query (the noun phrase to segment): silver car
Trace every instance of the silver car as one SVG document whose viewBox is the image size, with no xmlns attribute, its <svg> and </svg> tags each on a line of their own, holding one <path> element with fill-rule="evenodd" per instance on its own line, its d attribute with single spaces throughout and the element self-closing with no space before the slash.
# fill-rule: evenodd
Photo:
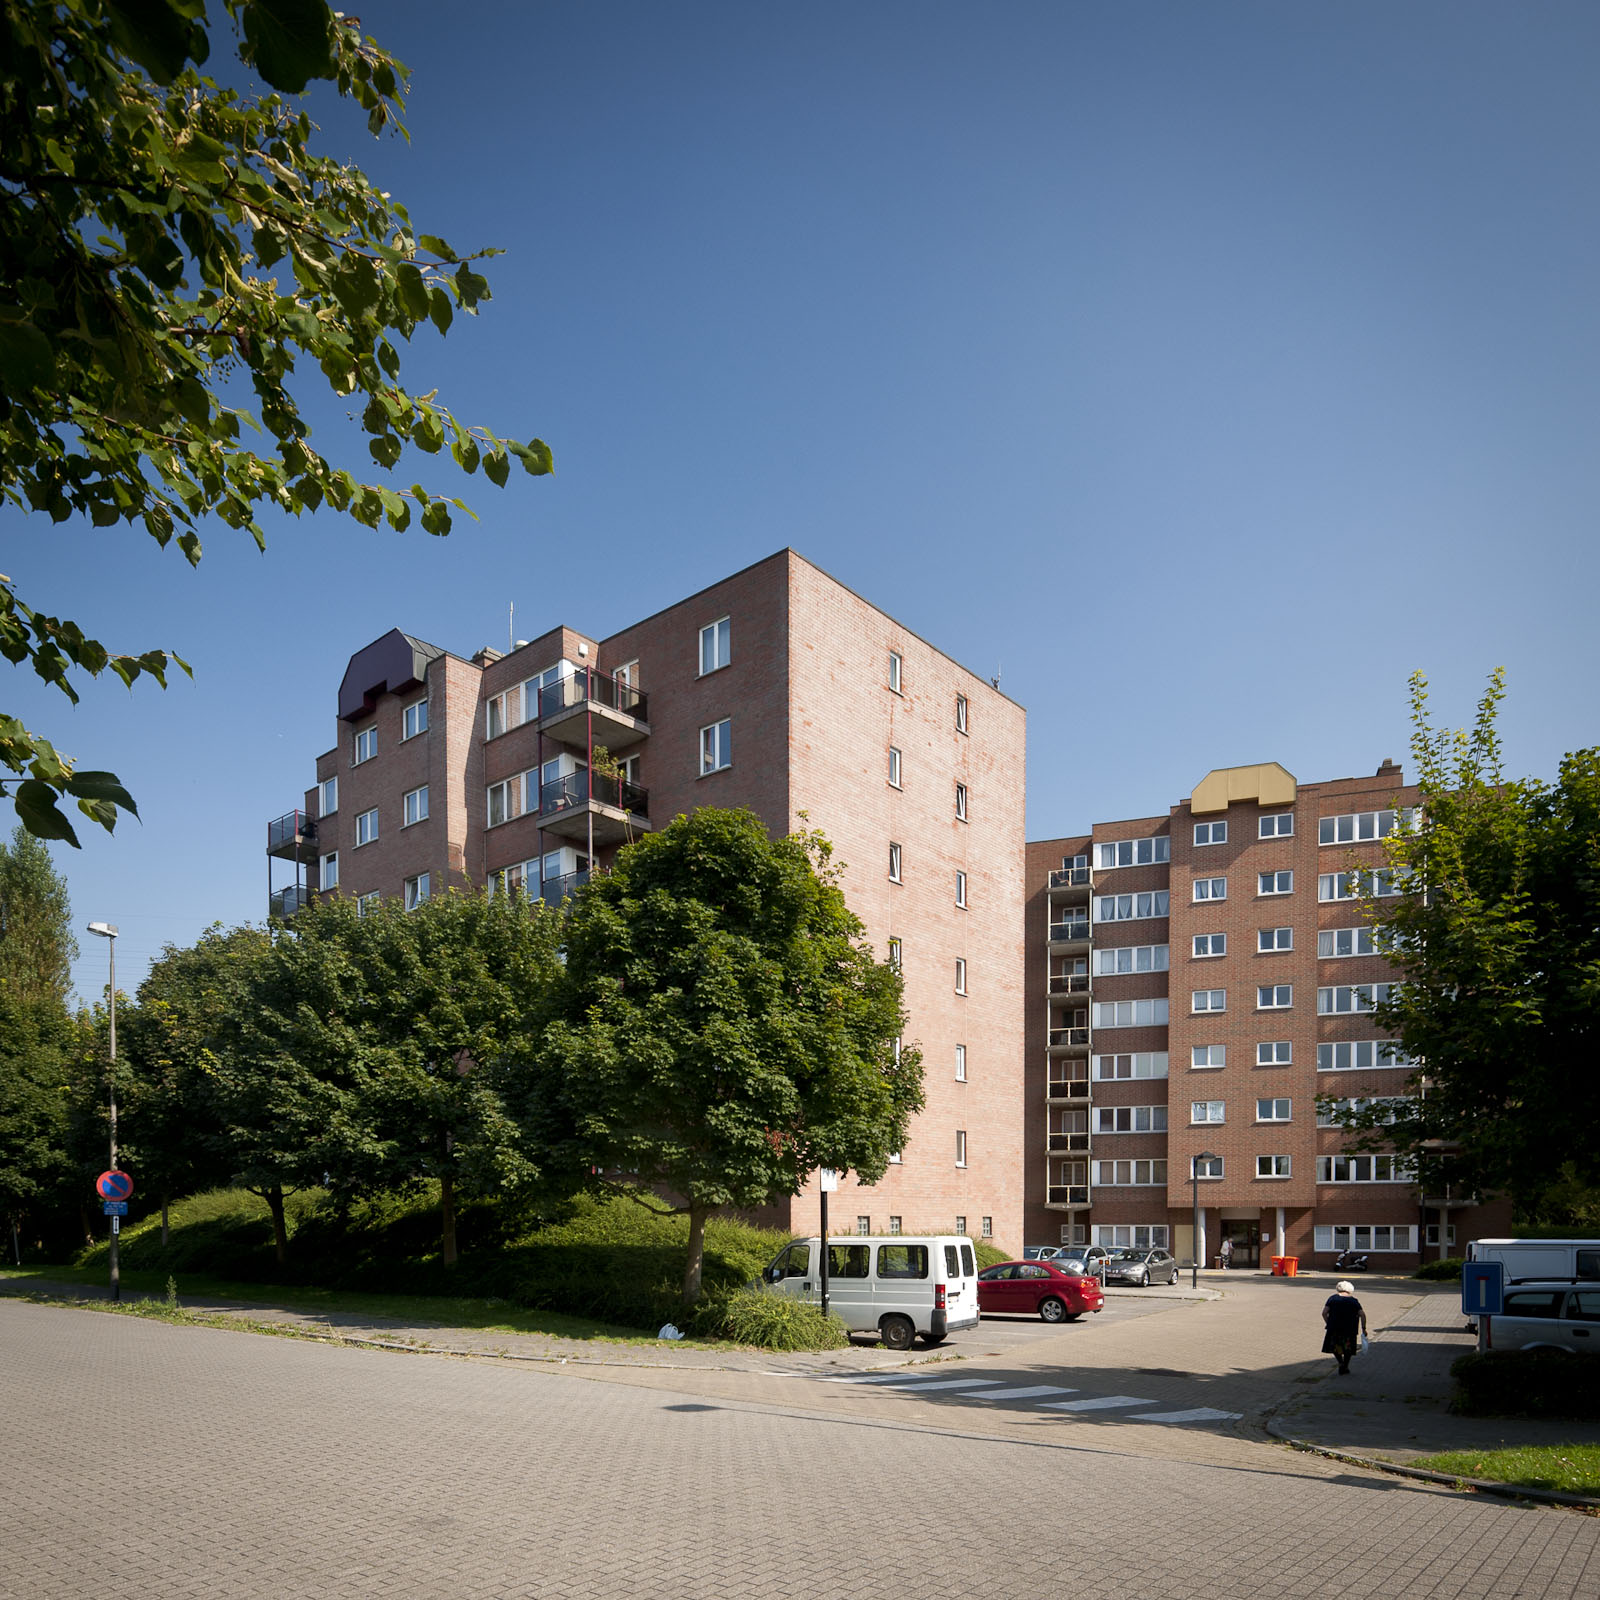
<svg viewBox="0 0 1600 1600">
<path fill-rule="evenodd" d="M 1106 1247 L 1095 1245 L 1075 1245 L 1061 1247 L 1045 1258 L 1057 1265 L 1085 1275 L 1101 1276 L 1111 1252 Z"/>
<path fill-rule="evenodd" d="M 1106 1282 L 1122 1282 L 1144 1287 L 1157 1282 L 1171 1285 L 1177 1281 L 1179 1269 L 1176 1259 L 1164 1249 L 1147 1249 L 1127 1248 L 1114 1251 L 1105 1265 L 1103 1276 Z"/>
</svg>

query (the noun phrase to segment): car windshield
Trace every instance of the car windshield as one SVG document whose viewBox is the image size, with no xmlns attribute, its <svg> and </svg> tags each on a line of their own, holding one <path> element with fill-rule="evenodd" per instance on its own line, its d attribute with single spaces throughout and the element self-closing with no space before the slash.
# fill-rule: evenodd
<svg viewBox="0 0 1600 1600">
<path fill-rule="evenodd" d="M 1141 1262 L 1146 1259 L 1148 1251 L 1129 1249 L 1119 1249 L 1112 1254 L 1111 1259 L 1117 1262 Z"/>
</svg>

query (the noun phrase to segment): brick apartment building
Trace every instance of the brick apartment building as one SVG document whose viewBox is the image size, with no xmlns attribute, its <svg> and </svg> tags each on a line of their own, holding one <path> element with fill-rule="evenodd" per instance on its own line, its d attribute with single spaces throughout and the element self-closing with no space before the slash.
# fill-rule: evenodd
<svg viewBox="0 0 1600 1600">
<path fill-rule="evenodd" d="M 466 658 L 394 630 L 352 655 L 338 693 L 336 743 L 320 757 L 304 806 L 269 825 L 269 886 L 274 914 L 289 914 L 317 891 L 418 902 L 449 887 L 484 884 L 560 899 L 630 839 L 702 805 L 752 808 L 775 834 L 810 823 L 833 840 L 847 898 L 877 951 L 903 965 L 910 1038 L 923 1049 L 927 1104 L 901 1157 L 871 1189 L 845 1181 L 831 1199 L 829 1226 L 881 1232 L 964 1232 L 1022 1245 L 1025 714 L 1018 705 L 798 555 L 787 549 L 604 640 L 561 626 L 504 654 L 487 647 Z M 814 1189 L 779 1210 L 774 1225 L 814 1232 L 819 1209 Z M 272 862 L 293 866 L 294 884 L 273 890 Z"/>
<path fill-rule="evenodd" d="M 1366 1015 L 1375 987 L 1393 980 L 1393 968 L 1372 950 L 1349 874 L 1382 867 L 1382 839 L 1418 795 L 1388 760 L 1372 776 L 1303 785 L 1276 763 L 1214 771 L 1165 815 L 1098 824 L 1085 836 L 1029 843 L 1025 1242 L 1163 1245 L 1187 1262 L 1195 1249 L 1193 1166 L 1199 1157 L 1200 1258 L 1213 1261 L 1225 1237 L 1238 1267 L 1287 1253 L 1325 1266 L 1345 1246 L 1375 1253 L 1374 1265 L 1403 1268 L 1476 1235 L 1507 1231 L 1509 1209 L 1419 1187 L 1411 1174 L 1389 1156 L 1344 1154 L 1348 1136 L 1318 1112 L 1317 1097 L 1380 1098 L 1402 1091 L 1410 1066 Z"/>
</svg>

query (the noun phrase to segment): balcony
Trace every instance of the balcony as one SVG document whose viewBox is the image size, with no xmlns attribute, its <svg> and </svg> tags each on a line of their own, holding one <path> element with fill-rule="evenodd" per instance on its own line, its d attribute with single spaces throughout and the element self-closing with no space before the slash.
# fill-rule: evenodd
<svg viewBox="0 0 1600 1600">
<path fill-rule="evenodd" d="M 1090 1090 L 1088 1078 L 1072 1078 L 1064 1076 L 1052 1076 L 1048 1082 L 1047 1095 L 1050 1100 L 1074 1100 L 1087 1102 Z"/>
<path fill-rule="evenodd" d="M 1052 923 L 1049 928 L 1049 945 L 1053 952 L 1071 953 L 1086 950 L 1089 946 L 1091 925 L 1088 917 Z"/>
<path fill-rule="evenodd" d="M 544 904 L 553 908 L 559 906 L 577 889 L 590 880 L 590 874 L 586 869 L 551 879 L 541 885 L 540 897 Z"/>
<path fill-rule="evenodd" d="M 541 732 L 569 744 L 588 747 L 591 739 L 614 753 L 641 741 L 649 735 L 647 695 L 636 688 L 594 668 L 580 667 L 572 675 L 540 689 L 537 714 Z"/>
<path fill-rule="evenodd" d="M 1048 1042 L 1049 1053 L 1053 1055 L 1087 1055 L 1090 1042 L 1090 1030 L 1086 1027 L 1062 1027 L 1049 1029 Z"/>
<path fill-rule="evenodd" d="M 1051 976 L 1049 982 L 1049 992 L 1051 996 L 1082 996 L 1086 997 L 1092 993 L 1092 981 L 1090 973 L 1080 974 L 1059 974 Z"/>
<path fill-rule="evenodd" d="M 1085 1207 L 1089 1206 L 1089 1189 L 1087 1185 L 1049 1186 L 1046 1205 L 1053 1208 L 1064 1208 Z"/>
<path fill-rule="evenodd" d="M 292 886 L 271 892 L 269 900 L 269 916 L 284 920 L 311 903 L 311 891 L 305 886 Z"/>
<path fill-rule="evenodd" d="M 270 857 L 310 864 L 317 859 L 317 819 L 304 811 L 295 810 L 269 822 L 267 852 Z"/>
<path fill-rule="evenodd" d="M 1092 872 L 1088 866 L 1053 870 L 1049 874 L 1048 897 L 1052 904 L 1082 904 L 1087 902 L 1092 888 Z"/>
<path fill-rule="evenodd" d="M 1062 1132 L 1053 1131 L 1048 1134 L 1048 1149 L 1050 1153 L 1069 1153 L 1076 1152 L 1087 1153 L 1091 1150 L 1090 1134 L 1086 1131 Z"/>
<path fill-rule="evenodd" d="M 598 845 L 624 842 L 639 833 L 649 831 L 647 789 L 627 781 L 581 770 L 542 785 L 540 793 L 539 825 L 557 835 Z"/>
</svg>

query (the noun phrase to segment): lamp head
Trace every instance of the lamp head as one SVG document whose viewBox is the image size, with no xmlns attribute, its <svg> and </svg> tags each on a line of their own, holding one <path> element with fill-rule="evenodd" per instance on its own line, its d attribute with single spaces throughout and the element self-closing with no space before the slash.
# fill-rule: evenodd
<svg viewBox="0 0 1600 1600">
<path fill-rule="evenodd" d="M 104 922 L 92 922 L 87 925 L 87 931 L 100 936 L 114 939 L 119 935 L 117 926 Z"/>
</svg>

